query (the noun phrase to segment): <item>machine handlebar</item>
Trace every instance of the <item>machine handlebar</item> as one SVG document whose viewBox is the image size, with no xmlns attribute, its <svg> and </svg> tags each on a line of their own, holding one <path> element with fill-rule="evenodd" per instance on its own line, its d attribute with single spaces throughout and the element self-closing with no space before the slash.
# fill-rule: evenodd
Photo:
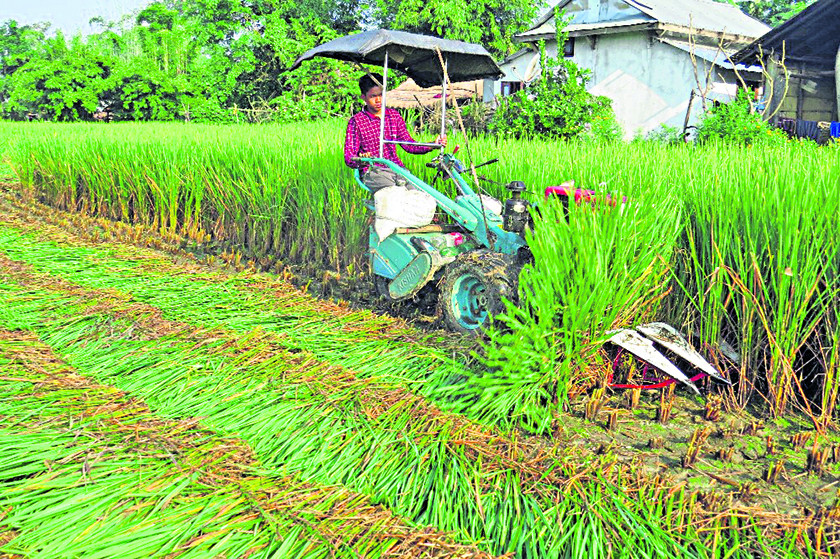
<svg viewBox="0 0 840 559">
<path fill-rule="evenodd" d="M 499 158 L 494 158 L 490 160 L 489 160 L 474 167 L 476 169 L 499 162 Z"/>
</svg>

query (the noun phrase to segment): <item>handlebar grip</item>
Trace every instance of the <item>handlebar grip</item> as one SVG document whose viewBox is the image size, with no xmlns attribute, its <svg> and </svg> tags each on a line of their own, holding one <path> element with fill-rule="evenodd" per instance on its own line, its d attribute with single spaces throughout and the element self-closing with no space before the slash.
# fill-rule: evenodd
<svg viewBox="0 0 840 559">
<path fill-rule="evenodd" d="M 496 163 L 500 160 L 497 158 L 495 158 L 475 166 L 475 170 L 481 167 L 492 164 Z"/>
</svg>

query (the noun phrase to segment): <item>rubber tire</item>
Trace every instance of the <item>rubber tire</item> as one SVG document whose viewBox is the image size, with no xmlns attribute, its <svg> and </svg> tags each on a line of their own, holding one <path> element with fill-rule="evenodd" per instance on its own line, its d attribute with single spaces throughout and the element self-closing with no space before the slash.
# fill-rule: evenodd
<svg viewBox="0 0 840 559">
<path fill-rule="evenodd" d="M 457 260 L 447 266 L 441 281 L 438 308 L 444 323 L 450 330 L 463 334 L 478 337 L 484 336 L 487 328 L 492 322 L 492 318 L 505 310 L 504 298 L 517 303 L 518 274 L 521 267 L 516 265 L 513 258 L 502 254 L 483 250 L 462 254 Z M 467 321 L 464 316 L 463 307 L 459 308 L 458 301 L 458 291 L 464 291 L 465 283 L 483 290 L 481 294 L 487 303 L 481 309 L 487 313 L 482 322 L 476 322 L 478 317 L 467 315 Z"/>
</svg>

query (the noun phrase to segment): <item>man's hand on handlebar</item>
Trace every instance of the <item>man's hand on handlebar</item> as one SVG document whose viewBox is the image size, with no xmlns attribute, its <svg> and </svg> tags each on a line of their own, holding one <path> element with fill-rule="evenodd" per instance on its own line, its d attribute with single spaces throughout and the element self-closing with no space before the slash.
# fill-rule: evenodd
<svg viewBox="0 0 840 559">
<path fill-rule="evenodd" d="M 439 135 L 434 142 L 445 148 L 447 144 L 447 139 L 446 135 Z"/>
</svg>

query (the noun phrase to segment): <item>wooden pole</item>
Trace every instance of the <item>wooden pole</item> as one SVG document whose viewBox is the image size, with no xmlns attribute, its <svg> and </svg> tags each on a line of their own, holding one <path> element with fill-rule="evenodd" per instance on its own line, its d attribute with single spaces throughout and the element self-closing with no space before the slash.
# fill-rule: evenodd
<svg viewBox="0 0 840 559">
<path fill-rule="evenodd" d="M 446 110 L 447 88 L 447 84 L 448 58 L 444 60 L 442 76 L 442 86 L 441 109 L 441 136 L 446 136 Z M 445 148 L 441 145 L 440 151 L 442 154 Z"/>
<path fill-rule="evenodd" d="M 379 159 L 384 157 L 384 135 L 386 112 L 387 106 L 386 101 L 387 79 L 389 56 L 386 48 L 383 69 L 382 100 L 381 118 L 380 127 Z"/>
</svg>

